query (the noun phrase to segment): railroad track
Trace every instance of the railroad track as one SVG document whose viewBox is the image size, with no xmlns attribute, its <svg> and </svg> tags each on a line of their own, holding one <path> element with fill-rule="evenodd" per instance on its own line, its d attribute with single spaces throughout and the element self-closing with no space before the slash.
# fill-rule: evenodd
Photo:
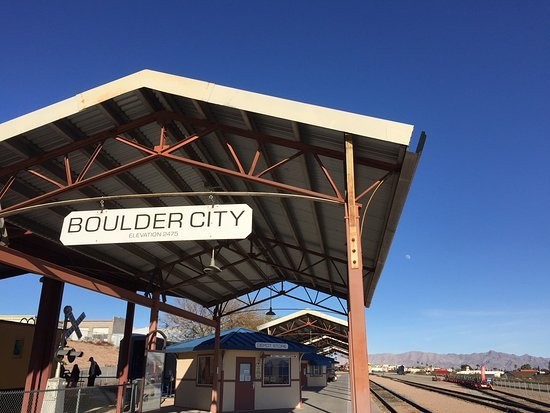
<svg viewBox="0 0 550 413">
<path fill-rule="evenodd" d="M 411 412 L 410 407 L 414 407 L 417 411 L 425 413 L 431 413 L 431 411 L 421 406 L 408 398 L 397 393 L 391 390 L 386 387 L 374 382 L 371 379 L 370 384 L 370 391 L 389 412 L 394 413 L 398 413 L 402 411 Z"/>
<path fill-rule="evenodd" d="M 519 399 L 519 403 L 525 405 L 529 405 L 541 412 L 550 412 L 550 403 L 528 397 L 507 392 L 500 390 L 496 390 L 494 389 L 490 391 L 486 390 L 478 390 L 480 392 L 492 397 L 507 401 L 515 402 Z"/>
<path fill-rule="evenodd" d="M 479 394 L 466 393 L 449 389 L 442 388 L 400 379 L 396 379 L 392 378 L 392 380 L 421 389 L 445 395 L 473 403 L 483 405 L 501 411 L 511 413 L 522 413 L 526 412 L 541 413 L 549 413 L 548 405 L 532 399 L 528 400 L 525 398 L 520 402 L 510 397 L 494 394 L 490 391 L 482 390 L 476 390 Z"/>
</svg>

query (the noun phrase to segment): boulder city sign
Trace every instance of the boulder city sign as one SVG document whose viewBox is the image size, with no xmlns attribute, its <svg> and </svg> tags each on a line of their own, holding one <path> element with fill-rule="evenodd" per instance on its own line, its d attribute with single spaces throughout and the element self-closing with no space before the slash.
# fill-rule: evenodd
<svg viewBox="0 0 550 413">
<path fill-rule="evenodd" d="M 87 211 L 75 211 L 66 216 L 63 222 L 60 239 L 64 245 L 79 245 L 147 242 L 222 239 L 244 239 L 252 232 L 252 210 L 247 204 L 217 204 L 211 205 L 123 209 Z"/>
</svg>

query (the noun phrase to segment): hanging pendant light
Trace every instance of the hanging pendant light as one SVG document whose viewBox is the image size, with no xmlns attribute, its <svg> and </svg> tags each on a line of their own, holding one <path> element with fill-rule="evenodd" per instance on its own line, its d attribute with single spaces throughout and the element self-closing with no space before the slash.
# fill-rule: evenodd
<svg viewBox="0 0 550 413">
<path fill-rule="evenodd" d="M 277 314 L 273 311 L 272 306 L 272 292 L 270 288 L 270 304 L 269 311 L 266 312 L 265 315 L 270 316 L 274 316 Z"/>
<path fill-rule="evenodd" d="M 204 272 L 207 273 L 217 273 L 221 272 L 221 268 L 220 268 L 216 265 L 215 258 L 215 250 L 213 247 L 212 252 L 210 264 L 203 269 Z"/>
</svg>

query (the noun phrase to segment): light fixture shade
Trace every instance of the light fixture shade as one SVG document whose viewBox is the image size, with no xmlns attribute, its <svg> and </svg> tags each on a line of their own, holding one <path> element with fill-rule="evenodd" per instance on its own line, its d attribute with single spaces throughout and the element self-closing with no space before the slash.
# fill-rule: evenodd
<svg viewBox="0 0 550 413">
<path fill-rule="evenodd" d="M 212 249 L 212 254 L 210 263 L 208 266 L 204 267 L 203 271 L 206 273 L 217 273 L 221 272 L 221 268 L 218 267 L 215 262 L 215 251 L 216 250 Z"/>
<path fill-rule="evenodd" d="M 270 305 L 269 311 L 265 313 L 265 315 L 270 316 L 275 316 L 276 314 L 272 309 L 272 308 Z"/>
</svg>

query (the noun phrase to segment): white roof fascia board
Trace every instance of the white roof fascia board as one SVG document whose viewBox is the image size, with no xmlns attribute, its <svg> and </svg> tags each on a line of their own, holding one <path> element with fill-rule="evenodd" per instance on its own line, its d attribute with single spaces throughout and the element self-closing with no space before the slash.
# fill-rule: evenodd
<svg viewBox="0 0 550 413">
<path fill-rule="evenodd" d="M 375 291 L 376 286 L 381 275 L 392 244 L 395 233 L 396 233 L 399 221 L 404 209 L 405 203 L 420 159 L 421 153 L 411 152 L 406 152 L 405 156 L 399 176 L 397 185 L 394 191 L 394 198 L 391 205 L 386 226 L 383 232 L 383 238 L 380 245 L 381 245 L 376 268 L 376 273 L 365 294 L 366 303 L 366 307 L 369 308 Z"/>
<path fill-rule="evenodd" d="M 222 86 L 207 82 L 149 70 L 144 70 L 86 91 L 75 96 L 14 119 L 0 125 L 0 142 L 4 140 L 73 114 L 110 99 L 143 87 L 192 99 L 289 120 L 390 142 L 408 146 L 413 132 L 413 126 L 406 124 L 337 110 Z"/>
<path fill-rule="evenodd" d="M 322 335 L 324 336 L 317 337 L 313 339 L 305 341 L 303 344 L 310 345 L 319 341 L 324 340 L 334 341 L 344 345 L 348 345 L 348 343 L 344 341 L 336 339 L 332 337 L 327 335 Z"/>
<path fill-rule="evenodd" d="M 302 316 L 307 314 L 330 321 L 343 326 L 348 327 L 348 322 L 339 318 L 325 314 L 321 312 L 313 310 L 300 310 L 300 311 L 284 316 L 258 326 L 257 330 L 261 330 L 272 327 Z"/>
</svg>

